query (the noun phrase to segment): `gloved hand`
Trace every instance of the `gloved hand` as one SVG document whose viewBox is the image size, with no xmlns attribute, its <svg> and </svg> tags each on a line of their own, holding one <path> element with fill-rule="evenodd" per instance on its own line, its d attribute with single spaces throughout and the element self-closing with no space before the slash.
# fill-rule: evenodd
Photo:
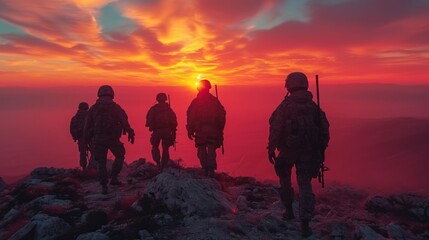
<svg viewBox="0 0 429 240">
<path fill-rule="evenodd" d="M 191 140 L 193 140 L 195 136 L 195 134 L 191 132 L 188 132 L 188 138 Z"/>
<path fill-rule="evenodd" d="M 134 131 L 130 132 L 128 134 L 128 140 L 131 144 L 135 144 L 134 143 L 135 134 Z"/>
<path fill-rule="evenodd" d="M 275 164 L 276 158 L 275 153 L 275 149 L 273 148 L 268 148 L 268 157 L 269 161 L 271 164 Z"/>
</svg>

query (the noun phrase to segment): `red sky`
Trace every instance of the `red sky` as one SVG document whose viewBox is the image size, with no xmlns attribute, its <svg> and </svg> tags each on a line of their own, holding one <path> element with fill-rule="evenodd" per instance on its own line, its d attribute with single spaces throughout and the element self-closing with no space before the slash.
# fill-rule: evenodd
<svg viewBox="0 0 429 240">
<path fill-rule="evenodd" d="M 116 0 L 49 0 L 39 1 L 17 0 L 0 0 L 0 86 L 98 85 L 105 82 L 116 85 L 191 85 L 199 75 L 219 84 L 236 85 L 275 85 L 291 71 L 302 71 L 311 76 L 317 73 L 326 81 L 334 83 L 366 82 L 405 83 L 419 84 L 428 83 L 429 39 L 429 1 L 423 0 L 265 0 Z"/>
</svg>

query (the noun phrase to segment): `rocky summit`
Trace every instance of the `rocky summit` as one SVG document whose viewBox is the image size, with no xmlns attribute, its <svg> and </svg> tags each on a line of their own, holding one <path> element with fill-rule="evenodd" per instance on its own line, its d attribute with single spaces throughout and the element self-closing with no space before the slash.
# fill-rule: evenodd
<svg viewBox="0 0 429 240">
<path fill-rule="evenodd" d="M 249 177 L 232 177 L 223 173 L 216 174 L 215 178 L 208 178 L 198 169 L 181 167 L 178 161 L 171 161 L 168 168 L 161 172 L 151 163 L 140 159 L 124 167 L 120 177 L 124 184 L 117 186 L 109 186 L 108 194 L 103 195 L 94 171 L 83 172 L 76 169 L 40 168 L 32 171 L 30 175 L 21 181 L 8 185 L 1 181 L 0 188 L 0 239 L 22 240 L 27 239 L 44 240 L 65 239 L 91 240 L 138 239 L 145 240 L 160 239 L 302 239 L 299 220 L 282 220 L 283 209 L 279 200 L 276 184 L 264 183 Z M 406 193 L 387 196 L 377 196 L 365 191 L 343 186 L 332 186 L 317 193 L 315 218 L 310 223 L 314 234 L 306 239 L 429 239 L 429 201 L 427 197 Z M 298 216 L 298 202 L 294 202 L 295 215 Z"/>
</svg>

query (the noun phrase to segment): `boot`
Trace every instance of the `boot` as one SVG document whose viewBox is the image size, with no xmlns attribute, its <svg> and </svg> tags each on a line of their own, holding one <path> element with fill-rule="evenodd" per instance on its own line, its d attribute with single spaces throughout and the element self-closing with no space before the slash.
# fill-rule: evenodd
<svg viewBox="0 0 429 240">
<path fill-rule="evenodd" d="M 305 238 L 306 238 L 312 235 L 312 231 L 310 227 L 309 226 L 309 221 L 307 220 L 302 220 L 301 223 L 301 227 L 302 237 Z"/>
<path fill-rule="evenodd" d="M 294 219 L 295 218 L 292 206 L 292 204 L 291 204 L 287 206 L 286 207 L 286 208 L 284 212 L 283 213 L 283 219 L 288 220 Z"/>
<path fill-rule="evenodd" d="M 111 177 L 110 184 L 111 185 L 122 185 L 122 182 L 119 181 L 116 175 L 114 175 Z"/>
<path fill-rule="evenodd" d="M 107 185 L 102 185 L 102 194 L 106 195 L 107 193 L 108 195 L 108 190 Z"/>
</svg>

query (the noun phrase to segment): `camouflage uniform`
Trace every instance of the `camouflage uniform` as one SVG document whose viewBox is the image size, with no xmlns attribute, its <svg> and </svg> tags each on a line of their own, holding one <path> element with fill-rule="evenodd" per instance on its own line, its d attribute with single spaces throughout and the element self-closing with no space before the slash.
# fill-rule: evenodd
<svg viewBox="0 0 429 240">
<path fill-rule="evenodd" d="M 120 139 L 123 130 L 128 133 L 129 141 L 131 137 L 132 144 L 134 140 L 134 131 L 130 126 L 126 113 L 119 105 L 115 103 L 111 97 L 101 96 L 89 110 L 85 126 L 85 136 L 87 141 L 91 141 L 91 143 L 95 160 L 98 164 L 98 174 L 101 185 L 104 187 L 108 184 L 108 177 L 106 165 L 108 149 L 112 152 L 115 158 L 112 168 L 111 178 L 117 180 L 117 177 L 122 168 L 125 156 L 125 149 Z"/>
<path fill-rule="evenodd" d="M 146 119 L 146 127 L 149 127 L 149 131 L 153 131 L 150 140 L 152 147 L 152 151 L 151 151 L 153 160 L 157 163 L 160 168 L 165 167 L 168 162 L 170 158 L 169 151 L 169 147 L 175 143 L 176 137 L 177 120 L 176 115 L 167 102 L 160 102 L 155 105 L 151 107 L 147 114 Z M 159 148 L 161 142 L 162 140 L 162 158 Z"/>
<path fill-rule="evenodd" d="M 80 165 L 84 170 L 87 166 L 87 149 L 88 151 L 87 145 L 84 140 L 84 136 L 83 134 L 85 122 L 88 111 L 89 110 L 85 110 L 79 109 L 76 114 L 72 117 L 70 124 L 70 132 L 72 136 L 74 141 L 77 141 L 79 153 L 80 153 Z"/>
<path fill-rule="evenodd" d="M 299 191 L 299 211 L 300 219 L 307 222 L 312 219 L 314 208 L 314 195 L 312 190 L 311 179 L 317 177 L 319 162 L 315 154 L 318 142 L 322 145 L 321 148 L 326 148 L 329 140 L 329 123 L 323 111 L 319 112 L 317 104 L 313 102 L 311 92 L 304 90 L 294 91 L 290 96 L 286 96 L 282 102 L 272 114 L 270 118 L 270 129 L 268 149 L 274 151 L 275 148 L 279 150 L 279 154 L 275 161 L 275 169 L 280 181 L 280 196 L 282 201 L 285 206 L 291 208 L 294 196 L 294 192 L 291 182 L 291 169 L 295 164 Z M 303 121 L 311 121 L 307 126 L 315 126 L 316 129 L 307 130 L 315 133 L 309 142 L 300 142 L 294 131 L 299 127 L 293 125 L 304 125 Z M 296 111 L 305 111 L 311 120 L 298 119 L 296 123 L 292 119 L 299 113 Z"/>
<path fill-rule="evenodd" d="M 187 123 L 186 127 L 190 138 L 195 137 L 195 145 L 197 148 L 197 155 L 200 161 L 202 168 L 206 170 L 206 173 L 213 174 L 215 169 L 217 169 L 216 156 L 216 149 L 222 145 L 223 141 L 223 131 L 225 126 L 226 116 L 226 111 L 218 99 L 212 95 L 208 91 L 200 91 L 195 99 L 191 103 L 187 111 Z"/>
</svg>

